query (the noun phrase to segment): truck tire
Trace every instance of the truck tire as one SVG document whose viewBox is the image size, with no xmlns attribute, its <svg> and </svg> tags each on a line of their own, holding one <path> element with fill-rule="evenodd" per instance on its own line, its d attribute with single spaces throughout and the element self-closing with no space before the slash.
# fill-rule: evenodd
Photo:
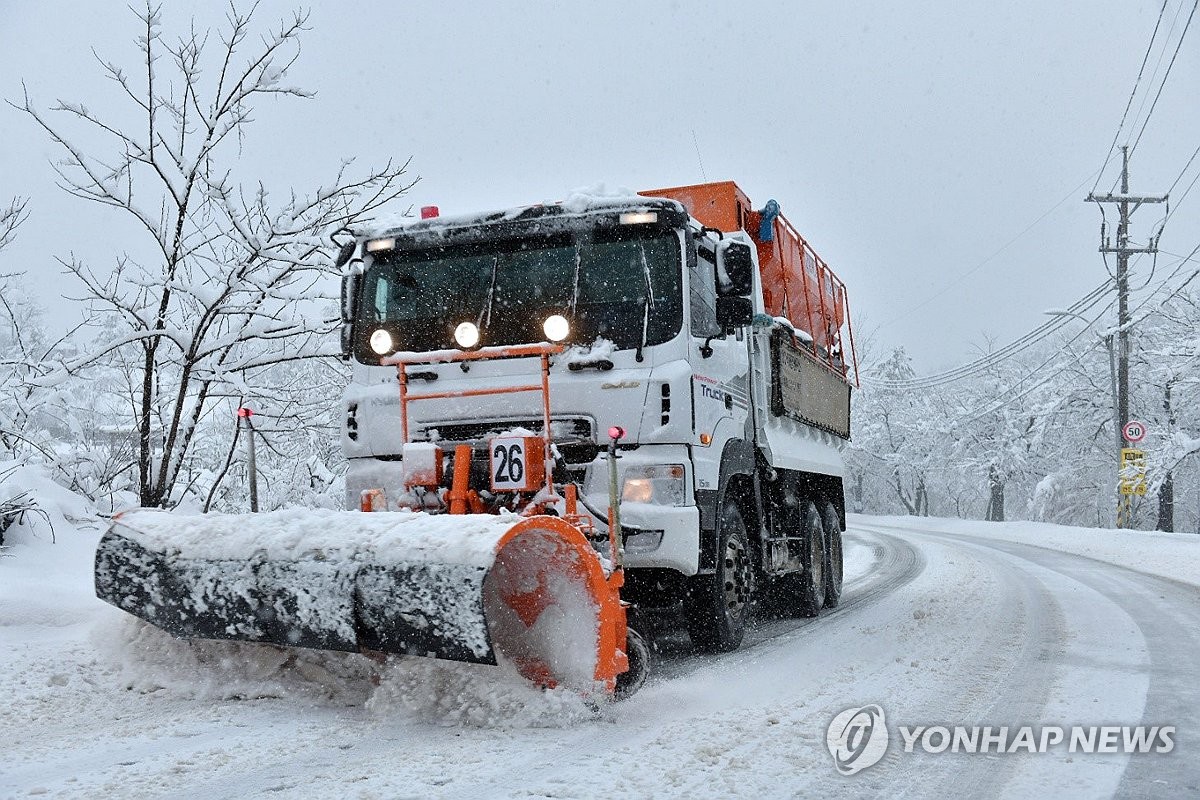
<svg viewBox="0 0 1200 800">
<path fill-rule="evenodd" d="M 831 609 L 837 607 L 842 592 L 843 582 L 843 558 L 841 525 L 839 516 L 833 503 L 827 501 L 823 507 L 822 519 L 826 537 L 824 606 Z"/>
<path fill-rule="evenodd" d="M 644 637 L 630 626 L 627 630 L 625 651 L 629 661 L 629 669 L 617 677 L 613 699 L 620 700 L 626 699 L 634 694 L 644 685 L 651 670 L 651 653 L 650 648 Z"/>
<path fill-rule="evenodd" d="M 796 584 L 796 597 L 799 613 L 806 617 L 817 617 L 824 604 L 826 584 L 825 579 L 825 533 L 822 517 L 814 503 L 806 500 L 802 506 L 802 524 L 803 572 L 789 576 Z"/>
<path fill-rule="evenodd" d="M 689 579 L 685 608 L 685 615 L 689 634 L 697 650 L 709 653 L 735 651 L 741 644 L 746 628 L 754 586 L 752 559 L 746 527 L 741 512 L 732 500 L 728 499 L 722 504 L 717 520 L 718 547 L 716 569 L 712 575 L 698 575 Z"/>
</svg>

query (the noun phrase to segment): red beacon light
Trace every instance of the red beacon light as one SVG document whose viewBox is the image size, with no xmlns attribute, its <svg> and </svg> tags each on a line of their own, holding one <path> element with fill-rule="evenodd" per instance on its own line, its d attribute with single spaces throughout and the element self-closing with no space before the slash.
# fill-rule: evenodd
<svg viewBox="0 0 1200 800">
<path fill-rule="evenodd" d="M 240 418 L 248 418 L 252 416 L 254 412 L 251 408 L 242 406 L 237 409 L 237 416 Z"/>
<path fill-rule="evenodd" d="M 426 219 L 437 218 L 440 214 L 439 207 L 435 205 L 422 206 L 420 210 L 421 219 Z"/>
<path fill-rule="evenodd" d="M 608 434 L 609 438 L 615 441 L 624 438 L 626 434 L 624 427 L 613 425 L 608 430 Z"/>
</svg>

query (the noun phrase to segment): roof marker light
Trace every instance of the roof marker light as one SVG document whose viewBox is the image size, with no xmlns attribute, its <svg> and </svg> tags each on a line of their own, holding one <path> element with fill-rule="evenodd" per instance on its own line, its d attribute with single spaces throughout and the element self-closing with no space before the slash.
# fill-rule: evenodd
<svg viewBox="0 0 1200 800">
<path fill-rule="evenodd" d="M 654 223 L 658 221 L 658 213 L 655 211 L 646 211 L 642 212 L 625 212 L 620 214 L 619 219 L 619 223 L 623 225 L 632 224 L 637 224 Z"/>
<path fill-rule="evenodd" d="M 385 238 L 370 240 L 366 243 L 366 248 L 367 252 L 375 252 L 394 249 L 396 240 L 393 236 L 392 238 Z"/>
<path fill-rule="evenodd" d="M 426 219 L 437 218 L 440 214 L 439 207 L 435 205 L 430 205 L 421 207 L 420 212 L 421 219 Z"/>
</svg>

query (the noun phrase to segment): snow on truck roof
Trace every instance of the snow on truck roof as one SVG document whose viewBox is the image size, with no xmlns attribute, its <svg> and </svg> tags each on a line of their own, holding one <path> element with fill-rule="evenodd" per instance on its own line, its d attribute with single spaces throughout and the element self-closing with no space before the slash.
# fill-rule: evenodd
<svg viewBox="0 0 1200 800">
<path fill-rule="evenodd" d="M 399 234 L 407 234 L 490 224 L 547 218 L 579 217 L 596 212 L 619 210 L 669 210 L 683 214 L 687 213 L 683 205 L 672 199 L 647 197 L 625 190 L 609 191 L 602 187 L 574 190 L 565 200 L 540 203 L 499 210 L 442 216 L 425 219 L 395 216 L 383 218 L 369 229 L 364 229 L 359 238 L 369 239 Z"/>
</svg>

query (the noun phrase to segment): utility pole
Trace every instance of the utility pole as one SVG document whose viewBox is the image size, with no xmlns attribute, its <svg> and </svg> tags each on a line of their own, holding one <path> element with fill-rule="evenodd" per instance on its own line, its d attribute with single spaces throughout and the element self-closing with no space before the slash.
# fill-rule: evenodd
<svg viewBox="0 0 1200 800">
<path fill-rule="evenodd" d="M 1100 252 L 1117 254 L 1116 284 L 1118 293 L 1118 317 L 1116 359 L 1116 437 L 1118 464 L 1125 444 L 1122 430 L 1129 419 L 1129 363 L 1131 324 L 1128 301 L 1128 267 L 1130 254 L 1157 252 L 1157 237 L 1152 238 L 1145 247 L 1129 247 L 1129 227 L 1131 214 L 1144 203 L 1165 203 L 1168 196 L 1129 195 L 1129 161 L 1128 146 L 1122 146 L 1121 194 L 1097 195 L 1091 192 L 1085 200 L 1099 204 L 1112 203 L 1118 205 L 1119 215 L 1116 246 L 1114 247 L 1106 232 L 1106 226 L 1102 223 Z M 1122 528 L 1127 526 L 1130 501 L 1130 495 L 1118 494 L 1116 527 Z"/>
</svg>

